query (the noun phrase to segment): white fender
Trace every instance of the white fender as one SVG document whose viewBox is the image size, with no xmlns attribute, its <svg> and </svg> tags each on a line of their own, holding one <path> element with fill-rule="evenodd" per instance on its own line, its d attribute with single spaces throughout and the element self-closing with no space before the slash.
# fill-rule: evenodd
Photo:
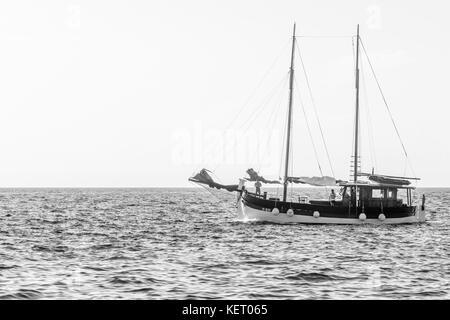
<svg viewBox="0 0 450 320">
<path fill-rule="evenodd" d="M 294 215 L 294 211 L 292 209 L 288 209 L 287 211 L 287 215 L 290 217 L 292 217 Z"/>
<path fill-rule="evenodd" d="M 365 213 L 361 213 L 359 216 L 359 220 L 364 221 L 365 221 L 367 217 L 366 217 Z"/>
<path fill-rule="evenodd" d="M 272 212 L 274 215 L 278 215 L 280 213 L 278 208 L 274 208 L 273 207 Z"/>
<path fill-rule="evenodd" d="M 384 221 L 386 218 L 386 216 L 382 213 L 380 213 L 378 217 L 378 218 L 380 221 Z"/>
<path fill-rule="evenodd" d="M 314 211 L 313 216 L 315 218 L 319 218 L 320 216 L 320 215 L 319 211 Z"/>
</svg>

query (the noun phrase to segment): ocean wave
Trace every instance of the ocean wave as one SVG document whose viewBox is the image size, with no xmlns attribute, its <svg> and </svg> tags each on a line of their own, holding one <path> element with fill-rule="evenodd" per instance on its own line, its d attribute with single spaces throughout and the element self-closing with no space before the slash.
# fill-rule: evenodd
<svg viewBox="0 0 450 320">
<path fill-rule="evenodd" d="M 2 243 L 0 250 L 2 285 L 0 289 L 0 299 L 106 299 L 202 299 L 361 299 L 365 298 L 390 299 L 441 299 L 449 296 L 450 287 L 448 281 L 450 262 L 448 257 L 450 221 L 450 190 L 427 190 L 427 201 L 430 212 L 427 223 L 419 226 L 372 227 L 279 225 L 270 223 L 237 220 L 233 214 L 235 199 L 234 194 L 218 193 L 221 202 L 199 189 L 62 189 L 40 190 L 16 189 L 0 192 L 4 212 L 0 229 Z M 318 189 L 305 189 L 311 196 L 321 196 Z"/>
</svg>

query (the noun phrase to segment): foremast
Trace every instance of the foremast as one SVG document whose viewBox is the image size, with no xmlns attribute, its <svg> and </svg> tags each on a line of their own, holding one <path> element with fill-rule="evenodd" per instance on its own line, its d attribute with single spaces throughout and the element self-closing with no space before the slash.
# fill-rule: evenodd
<svg viewBox="0 0 450 320">
<path fill-rule="evenodd" d="M 357 25 L 356 48 L 356 56 L 355 85 L 356 91 L 355 114 L 355 122 L 354 143 L 354 155 L 353 182 L 356 183 L 358 175 L 358 141 L 359 119 L 359 24 Z"/>
<path fill-rule="evenodd" d="M 283 197 L 283 201 L 286 201 L 287 197 L 287 189 L 289 181 L 288 172 L 289 167 L 290 149 L 291 128 L 292 116 L 293 93 L 294 71 L 294 63 L 295 43 L 296 39 L 295 37 L 296 25 L 294 22 L 292 41 L 291 60 L 290 69 L 289 92 L 288 118 L 287 129 L 286 148 L 285 163 L 284 182 Z"/>
<path fill-rule="evenodd" d="M 356 55 L 355 78 L 355 86 L 356 90 L 355 107 L 355 121 L 354 144 L 354 148 L 353 181 L 355 185 L 354 196 L 354 202 L 355 212 L 357 212 L 358 202 L 358 189 L 357 185 L 358 171 L 358 151 L 359 117 L 359 39 L 359 24 L 357 25 L 356 48 Z"/>
</svg>

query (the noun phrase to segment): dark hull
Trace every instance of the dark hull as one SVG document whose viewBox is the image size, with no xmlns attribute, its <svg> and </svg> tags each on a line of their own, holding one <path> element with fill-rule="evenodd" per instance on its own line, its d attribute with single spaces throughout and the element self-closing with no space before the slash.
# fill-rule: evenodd
<svg viewBox="0 0 450 320">
<path fill-rule="evenodd" d="M 339 201 L 332 207 L 328 201 L 315 201 L 311 200 L 310 203 L 306 203 L 284 202 L 280 201 L 263 199 L 253 194 L 247 192 L 243 194 L 242 201 L 245 206 L 251 208 L 262 211 L 271 212 L 274 208 L 278 209 L 280 213 L 286 213 L 289 209 L 293 210 L 294 215 L 313 216 L 314 212 L 316 211 L 320 213 L 320 217 L 329 218 L 340 218 L 357 219 L 361 213 L 364 213 L 368 219 L 378 219 L 380 214 L 383 213 L 387 219 L 392 218 L 402 218 L 414 216 L 418 207 L 402 205 L 403 206 L 387 207 L 381 208 L 381 206 L 367 206 L 355 208 L 355 205 L 343 205 L 343 203 Z"/>
</svg>

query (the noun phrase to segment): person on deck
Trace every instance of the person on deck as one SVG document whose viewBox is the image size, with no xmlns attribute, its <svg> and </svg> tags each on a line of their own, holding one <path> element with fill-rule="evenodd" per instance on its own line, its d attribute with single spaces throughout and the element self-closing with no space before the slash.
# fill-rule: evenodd
<svg viewBox="0 0 450 320">
<path fill-rule="evenodd" d="M 261 194 L 261 189 L 260 189 L 262 185 L 260 181 L 258 179 L 255 184 L 256 194 L 259 195 Z"/>
<path fill-rule="evenodd" d="M 350 197 L 348 193 L 347 192 L 343 192 L 345 193 L 342 196 L 342 202 L 343 206 L 348 206 L 350 202 Z"/>
<path fill-rule="evenodd" d="M 331 193 L 329 197 L 330 204 L 331 206 L 335 206 L 336 200 L 336 195 L 333 188 L 332 190 L 331 188 Z"/>
<path fill-rule="evenodd" d="M 355 205 L 356 199 L 356 192 L 354 187 L 352 187 L 351 190 L 351 204 L 354 205 Z"/>
</svg>

